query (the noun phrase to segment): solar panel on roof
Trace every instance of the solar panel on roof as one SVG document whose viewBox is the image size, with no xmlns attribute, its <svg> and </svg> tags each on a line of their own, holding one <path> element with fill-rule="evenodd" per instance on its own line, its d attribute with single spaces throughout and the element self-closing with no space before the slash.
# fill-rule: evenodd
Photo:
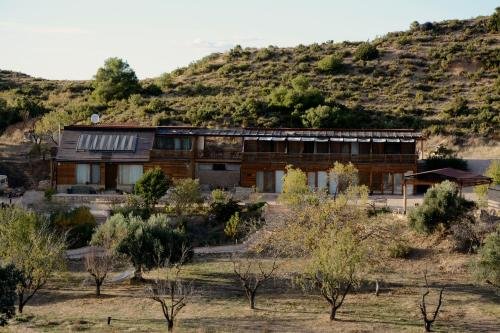
<svg viewBox="0 0 500 333">
<path fill-rule="evenodd" d="M 77 144 L 76 150 L 79 151 L 127 151 L 125 152 L 135 151 L 137 142 L 137 134 L 120 134 L 116 135 L 102 134 L 81 134 L 78 139 Z"/>
</svg>

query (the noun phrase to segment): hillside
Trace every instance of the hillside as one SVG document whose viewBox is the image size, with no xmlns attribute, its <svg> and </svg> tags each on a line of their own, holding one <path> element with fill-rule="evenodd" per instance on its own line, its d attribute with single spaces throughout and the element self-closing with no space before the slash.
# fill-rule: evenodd
<svg viewBox="0 0 500 333">
<path fill-rule="evenodd" d="M 422 129 L 430 136 L 438 135 L 448 137 L 455 145 L 488 144 L 497 141 L 500 124 L 500 80 L 498 76 L 500 59 L 498 15 L 467 20 L 452 20 L 436 23 L 412 24 L 409 30 L 402 32 L 392 32 L 371 42 L 379 54 L 360 60 L 359 42 L 328 42 L 290 48 L 269 47 L 260 49 L 236 47 L 226 53 L 212 54 L 183 68 L 177 69 L 160 77 L 141 81 L 141 91 L 124 100 L 101 103 L 92 98 L 92 81 L 59 81 L 39 79 L 5 70 L 0 71 L 0 132 L 11 124 L 34 117 L 42 117 L 37 126 L 39 132 L 47 134 L 54 131 L 58 123 L 65 124 L 88 121 L 89 115 L 95 112 L 102 114 L 103 122 L 171 125 L 186 124 L 216 126 L 371 127 L 409 127 Z"/>
</svg>

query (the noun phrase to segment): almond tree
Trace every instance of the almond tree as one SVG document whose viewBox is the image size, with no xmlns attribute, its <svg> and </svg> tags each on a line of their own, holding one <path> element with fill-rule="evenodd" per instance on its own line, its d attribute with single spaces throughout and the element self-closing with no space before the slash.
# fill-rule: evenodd
<svg viewBox="0 0 500 333">
<path fill-rule="evenodd" d="M 426 297 L 429 295 L 430 291 L 427 279 L 427 274 L 428 273 L 424 272 L 424 276 L 426 291 L 422 295 L 421 302 L 419 306 L 422 316 L 424 323 L 424 328 L 426 332 L 431 332 L 431 327 L 436 319 L 442 304 L 442 299 L 444 287 L 440 288 L 438 299 L 438 303 L 434 311 L 430 316 L 428 315 L 429 311 L 426 304 Z"/>
<path fill-rule="evenodd" d="M 87 271 L 92 277 L 96 288 L 95 291 L 95 296 L 98 297 L 101 295 L 101 287 L 105 280 L 108 274 L 114 269 L 115 259 L 112 253 L 105 248 L 103 252 L 98 252 L 94 247 L 90 253 L 85 256 L 85 267 Z"/>
<path fill-rule="evenodd" d="M 158 259 L 157 275 L 150 285 L 146 288 L 145 293 L 147 297 L 157 302 L 161 305 L 162 310 L 166 323 L 168 332 L 173 330 L 175 320 L 178 314 L 186 305 L 190 297 L 193 293 L 192 285 L 183 281 L 180 277 L 183 265 L 189 257 L 189 253 L 188 249 L 184 247 L 182 251 L 182 255 L 180 259 L 173 262 L 168 259 L 162 264 Z"/>
<path fill-rule="evenodd" d="M 241 258 L 237 259 L 232 257 L 231 260 L 233 264 L 233 270 L 243 289 L 248 300 L 250 309 L 255 309 L 255 298 L 258 290 L 264 282 L 273 278 L 278 268 L 276 261 L 273 261 L 271 265 L 267 265 L 264 261 L 257 258 Z"/>
</svg>

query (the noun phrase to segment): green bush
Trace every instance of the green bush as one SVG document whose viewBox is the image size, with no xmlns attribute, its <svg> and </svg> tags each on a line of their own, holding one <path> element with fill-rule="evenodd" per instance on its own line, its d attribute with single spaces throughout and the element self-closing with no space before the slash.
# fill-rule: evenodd
<svg viewBox="0 0 500 333">
<path fill-rule="evenodd" d="M 388 247 L 388 252 L 390 257 L 393 258 L 400 258 L 402 259 L 407 258 L 411 251 L 411 247 L 409 245 L 402 241 L 395 241 L 391 243 L 390 243 Z"/>
<path fill-rule="evenodd" d="M 226 199 L 228 200 L 220 201 L 215 201 L 211 203 L 209 211 L 209 221 L 213 224 L 224 224 L 236 213 L 241 213 L 241 208 L 237 201 L 230 198 Z"/>
<path fill-rule="evenodd" d="M 363 61 L 373 60 L 379 57 L 379 52 L 376 46 L 375 46 L 370 43 L 366 42 L 365 43 L 361 43 L 356 49 L 354 55 L 357 60 L 365 60 Z"/>
<path fill-rule="evenodd" d="M 185 233 L 178 229 L 173 229 L 169 223 L 168 217 L 163 214 L 153 215 L 145 221 L 138 217 L 128 216 L 130 217 L 119 217 L 125 220 L 122 224 L 127 225 L 127 231 L 126 235 L 117 246 L 116 250 L 128 257 L 136 270 L 135 277 L 142 278 L 142 271 L 158 267 L 163 267 L 167 262 L 171 264 L 177 262 L 182 258 L 185 249 L 189 249 L 190 247 L 188 239 Z M 183 259 L 187 260 L 193 255 L 190 249 L 187 253 L 188 257 Z"/>
<path fill-rule="evenodd" d="M 55 213 L 51 218 L 52 225 L 58 232 L 66 234 L 66 240 L 68 248 L 77 248 L 87 246 L 97 225 L 95 220 L 88 207 L 79 207 L 66 211 L 60 211 Z"/>
<path fill-rule="evenodd" d="M 459 191 L 457 185 L 449 181 L 445 181 L 431 187 L 424 196 L 423 204 L 410 211 L 408 216 L 410 226 L 414 229 L 420 232 L 431 233 L 441 224 L 446 230 L 454 223 L 458 221 L 465 216 L 475 207 L 474 203 L 463 198 L 459 195 Z"/>
<path fill-rule="evenodd" d="M 482 282 L 486 282 L 500 289 L 500 226 L 497 226 L 497 230 L 486 237 L 484 244 L 479 251 L 479 258 L 473 265 L 473 272 L 477 280 Z"/>
<path fill-rule="evenodd" d="M 7 324 L 7 320 L 11 318 L 15 315 L 15 302 L 17 297 L 16 290 L 17 284 L 21 281 L 22 273 L 16 269 L 14 265 L 10 264 L 2 267 L 0 264 L 0 326 L 4 326 Z"/>
<path fill-rule="evenodd" d="M 343 65 L 342 60 L 344 59 L 338 55 L 328 55 L 323 58 L 317 63 L 317 67 L 320 72 L 329 73 L 333 73 L 337 72 L 341 69 Z"/>
<path fill-rule="evenodd" d="M 134 188 L 134 192 L 143 199 L 146 206 L 152 209 L 157 203 L 160 198 L 165 195 L 167 191 L 171 184 L 170 180 L 163 172 L 160 168 L 154 168 L 144 173 L 141 177 L 136 183 Z"/>
</svg>

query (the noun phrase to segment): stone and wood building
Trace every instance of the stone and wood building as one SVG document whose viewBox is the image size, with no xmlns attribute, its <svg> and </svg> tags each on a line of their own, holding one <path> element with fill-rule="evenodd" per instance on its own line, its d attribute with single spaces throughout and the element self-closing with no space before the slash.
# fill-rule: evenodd
<svg viewBox="0 0 500 333">
<path fill-rule="evenodd" d="M 87 126 L 75 125 L 64 127 L 56 158 L 53 179 L 58 192 L 66 192 L 77 186 L 88 186 L 97 192 L 108 191 L 131 191 L 135 182 L 148 169 L 159 167 L 171 178 L 197 178 L 203 186 L 210 188 L 255 187 L 258 192 L 274 193 L 281 192 L 283 175 L 288 164 L 306 171 L 309 187 L 314 188 L 326 188 L 333 191 L 337 185 L 329 178 L 329 170 L 336 160 L 343 163 L 351 162 L 358 168 L 360 183 L 368 186 L 373 194 L 403 194 L 403 180 L 405 175 L 417 172 L 417 161 L 422 155 L 422 133 L 413 130 L 345 129 L 288 129 L 242 128 L 226 129 L 158 126 L 154 127 L 98 125 Z"/>
</svg>

